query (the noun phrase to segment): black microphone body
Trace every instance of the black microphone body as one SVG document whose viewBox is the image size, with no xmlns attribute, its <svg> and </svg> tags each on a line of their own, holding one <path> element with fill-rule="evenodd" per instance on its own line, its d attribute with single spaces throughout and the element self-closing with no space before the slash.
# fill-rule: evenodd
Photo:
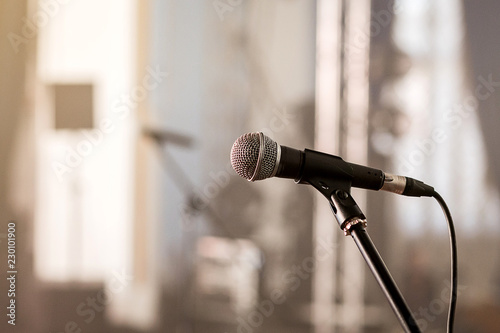
<svg viewBox="0 0 500 333">
<path fill-rule="evenodd" d="M 381 170 L 344 161 L 341 157 L 307 149 L 303 151 L 280 145 L 262 133 L 246 133 L 236 140 L 231 150 L 231 162 L 234 169 L 240 176 L 250 181 L 260 180 L 272 177 L 289 178 L 300 184 L 310 184 L 328 197 L 332 190 L 339 189 L 339 185 L 344 190 L 349 191 L 350 187 L 354 187 L 373 190 L 384 190 L 408 196 L 432 196 L 434 192 L 433 187 L 412 178 L 385 173 Z"/>
<path fill-rule="evenodd" d="M 327 185 L 325 180 L 341 181 L 348 181 L 351 186 L 361 188 L 375 190 L 380 190 L 384 183 L 384 173 L 380 170 L 368 167 L 346 162 L 340 156 L 331 155 L 308 149 L 302 151 L 285 146 L 281 146 L 281 156 L 275 177 L 290 178 L 301 184 L 310 184 L 314 185 L 321 182 Z"/>
</svg>

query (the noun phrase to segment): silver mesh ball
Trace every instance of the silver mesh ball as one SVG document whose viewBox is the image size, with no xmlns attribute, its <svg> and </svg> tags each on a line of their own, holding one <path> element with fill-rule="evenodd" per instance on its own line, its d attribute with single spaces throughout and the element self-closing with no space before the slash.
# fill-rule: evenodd
<svg viewBox="0 0 500 333">
<path fill-rule="evenodd" d="M 263 151 L 261 154 L 261 133 L 248 133 L 239 137 L 234 143 L 231 150 L 231 163 L 233 168 L 237 174 L 246 179 L 252 181 L 265 179 L 271 177 L 275 168 L 277 161 L 278 147 L 277 143 L 268 137 L 262 134 L 263 144 Z"/>
</svg>

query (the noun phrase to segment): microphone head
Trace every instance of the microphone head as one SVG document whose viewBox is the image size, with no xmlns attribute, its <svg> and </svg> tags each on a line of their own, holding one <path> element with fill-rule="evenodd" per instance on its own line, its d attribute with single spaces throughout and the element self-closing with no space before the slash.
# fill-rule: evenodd
<svg viewBox="0 0 500 333">
<path fill-rule="evenodd" d="M 261 132 L 243 134 L 234 143 L 231 150 L 231 165 L 238 175 L 250 181 L 261 180 L 274 176 L 277 172 L 280 155 L 280 146 L 270 138 L 266 136 Z"/>
</svg>

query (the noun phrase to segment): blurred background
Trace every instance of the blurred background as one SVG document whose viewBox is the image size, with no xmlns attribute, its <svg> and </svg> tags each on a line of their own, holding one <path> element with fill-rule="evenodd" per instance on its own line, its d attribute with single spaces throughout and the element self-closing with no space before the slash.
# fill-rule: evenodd
<svg viewBox="0 0 500 333">
<path fill-rule="evenodd" d="M 326 201 L 310 187 L 275 178 L 252 184 L 234 174 L 228 158 L 233 141 L 246 132 L 262 131 L 281 144 L 301 149 L 310 148 L 342 156 L 345 160 L 420 179 L 431 185 L 446 199 L 455 218 L 459 249 L 459 299 L 455 332 L 497 332 L 500 325 L 500 150 L 500 92 L 499 1 L 490 0 L 399 0 L 274 0 L 0 0 L 0 245 L 2 332 L 91 332 L 258 333 L 401 332 L 400 326 L 352 240 L 342 234 Z M 409 198 L 386 193 L 354 190 L 352 194 L 368 218 L 368 231 L 424 332 L 444 332 L 447 314 L 450 280 L 448 228 L 438 204 L 429 198 Z M 8 325 L 7 235 L 9 222 L 16 224 L 16 326 Z"/>
</svg>

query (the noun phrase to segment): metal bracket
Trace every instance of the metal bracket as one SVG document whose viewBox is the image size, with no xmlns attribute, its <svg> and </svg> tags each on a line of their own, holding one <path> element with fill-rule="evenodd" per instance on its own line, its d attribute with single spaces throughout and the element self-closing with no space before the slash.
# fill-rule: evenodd
<svg viewBox="0 0 500 333">
<path fill-rule="evenodd" d="M 362 227 L 365 228 L 367 227 L 367 221 L 366 219 L 354 218 L 349 220 L 344 224 L 343 232 L 344 231 L 344 236 L 350 236 L 351 234 L 351 229 L 355 226 L 359 224 L 361 224 Z"/>
<path fill-rule="evenodd" d="M 357 205 L 349 192 L 341 189 L 333 191 L 330 197 L 330 204 L 341 229 L 343 230 L 346 235 L 350 235 L 349 231 L 354 225 L 365 222 L 361 225 L 366 226 L 366 217 Z"/>
</svg>

